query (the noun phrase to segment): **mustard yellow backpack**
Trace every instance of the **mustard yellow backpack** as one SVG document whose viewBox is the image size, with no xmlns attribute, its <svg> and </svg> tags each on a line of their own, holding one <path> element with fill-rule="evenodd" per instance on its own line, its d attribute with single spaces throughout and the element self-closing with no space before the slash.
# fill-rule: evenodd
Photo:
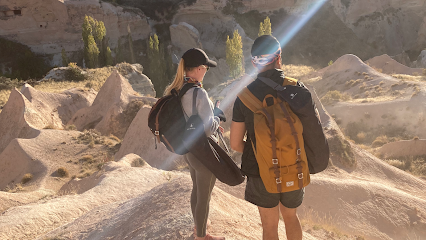
<svg viewBox="0 0 426 240">
<path fill-rule="evenodd" d="M 261 178 L 268 192 L 273 193 L 277 193 L 293 191 L 307 186 L 310 182 L 309 168 L 304 146 L 303 134 L 303 127 L 301 121 L 291 110 L 288 104 L 284 101 L 269 94 L 261 101 L 253 95 L 246 86 L 238 95 L 243 104 L 249 108 L 254 114 L 254 128 L 256 140 L 256 146 L 252 145 L 258 163 Z M 296 85 L 298 80 L 290 78 L 285 78 L 282 85 Z M 269 106 L 265 103 L 267 98 L 273 98 L 274 104 Z"/>
</svg>

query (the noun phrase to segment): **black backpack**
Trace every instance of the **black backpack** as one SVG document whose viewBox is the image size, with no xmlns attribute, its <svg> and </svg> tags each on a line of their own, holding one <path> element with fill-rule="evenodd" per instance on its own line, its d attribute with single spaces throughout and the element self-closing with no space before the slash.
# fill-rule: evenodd
<svg viewBox="0 0 426 240">
<path fill-rule="evenodd" d="M 308 162 L 309 169 L 311 174 L 319 173 L 327 168 L 329 161 L 329 149 L 328 142 L 323 131 L 323 129 L 317 113 L 316 106 L 311 94 L 304 84 L 298 81 L 296 86 L 288 85 L 282 86 L 267 78 L 257 77 L 263 82 L 277 91 L 277 96 L 288 103 L 291 109 L 299 118 L 303 126 L 303 135 L 305 150 Z"/>
<path fill-rule="evenodd" d="M 182 141 L 182 137 L 185 130 L 186 121 L 181 101 L 182 96 L 192 87 L 198 87 L 196 84 L 186 83 L 178 93 L 174 88 L 171 92 L 171 95 L 160 98 L 152 108 L 148 116 L 148 126 L 156 138 L 156 141 L 162 142 L 168 150 L 179 155 L 183 155 L 189 152 L 185 147 Z"/>
</svg>

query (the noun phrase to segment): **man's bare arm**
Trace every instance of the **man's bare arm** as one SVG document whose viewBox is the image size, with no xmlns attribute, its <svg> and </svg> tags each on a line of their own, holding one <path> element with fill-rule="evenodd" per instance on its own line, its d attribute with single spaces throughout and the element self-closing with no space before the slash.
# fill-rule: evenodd
<svg viewBox="0 0 426 240">
<path fill-rule="evenodd" d="M 230 134 L 230 144 L 232 149 L 238 152 L 243 152 L 244 148 L 244 138 L 246 131 L 245 123 L 243 122 L 236 122 L 232 121 L 231 125 Z"/>
</svg>

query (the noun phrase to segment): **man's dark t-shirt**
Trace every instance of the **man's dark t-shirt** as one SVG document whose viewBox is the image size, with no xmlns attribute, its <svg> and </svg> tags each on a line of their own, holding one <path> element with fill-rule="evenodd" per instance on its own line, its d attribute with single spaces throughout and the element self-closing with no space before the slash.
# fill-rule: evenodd
<svg viewBox="0 0 426 240">
<path fill-rule="evenodd" d="M 241 100 L 237 97 L 234 104 L 233 111 L 233 115 L 232 120 L 235 122 L 244 122 L 246 127 L 247 133 L 247 138 L 244 147 L 242 158 L 242 163 L 241 170 L 243 174 L 249 177 L 260 177 L 258 164 L 257 163 L 253 149 L 252 142 L 255 147 L 256 143 L 254 128 L 254 116 L 252 111 L 243 104 Z M 258 79 L 255 80 L 246 87 L 261 101 L 263 101 L 264 97 L 269 94 L 276 97 L 276 91 Z M 282 85 L 285 77 L 283 71 L 278 69 L 273 69 L 258 74 L 258 77 L 264 77 L 269 78 L 281 85 Z M 272 105 L 273 103 L 266 102 L 268 105 Z"/>
</svg>

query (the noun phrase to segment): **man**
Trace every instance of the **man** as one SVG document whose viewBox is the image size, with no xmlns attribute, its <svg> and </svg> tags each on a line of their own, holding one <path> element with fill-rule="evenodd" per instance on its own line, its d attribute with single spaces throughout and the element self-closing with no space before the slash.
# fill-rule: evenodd
<svg viewBox="0 0 426 240">
<path fill-rule="evenodd" d="M 259 168 L 253 149 L 252 142 L 255 143 L 254 120 L 254 114 L 248 107 L 244 105 L 241 99 L 237 98 L 234 104 L 232 121 L 231 125 L 230 140 L 231 148 L 239 152 L 243 152 L 241 170 L 247 177 L 247 183 L 245 193 L 245 199 L 257 206 L 260 214 L 263 230 L 263 240 L 273 240 L 278 239 L 278 232 L 279 214 L 281 213 L 285 224 L 287 240 L 302 240 L 302 229 L 296 211 L 297 207 L 301 205 L 304 195 L 304 188 L 290 192 L 280 193 L 269 193 L 266 189 L 260 177 Z M 281 67 L 281 47 L 279 41 L 274 37 L 270 35 L 264 35 L 257 38 L 252 47 L 251 52 L 253 65 L 259 70 L 258 77 L 264 77 L 272 80 L 278 84 L 282 85 L 285 77 Z M 252 94 L 261 101 L 269 94 L 275 97 L 277 96 L 276 90 L 267 85 L 258 78 L 247 86 Z M 246 141 L 242 140 L 247 136 Z"/>
</svg>

